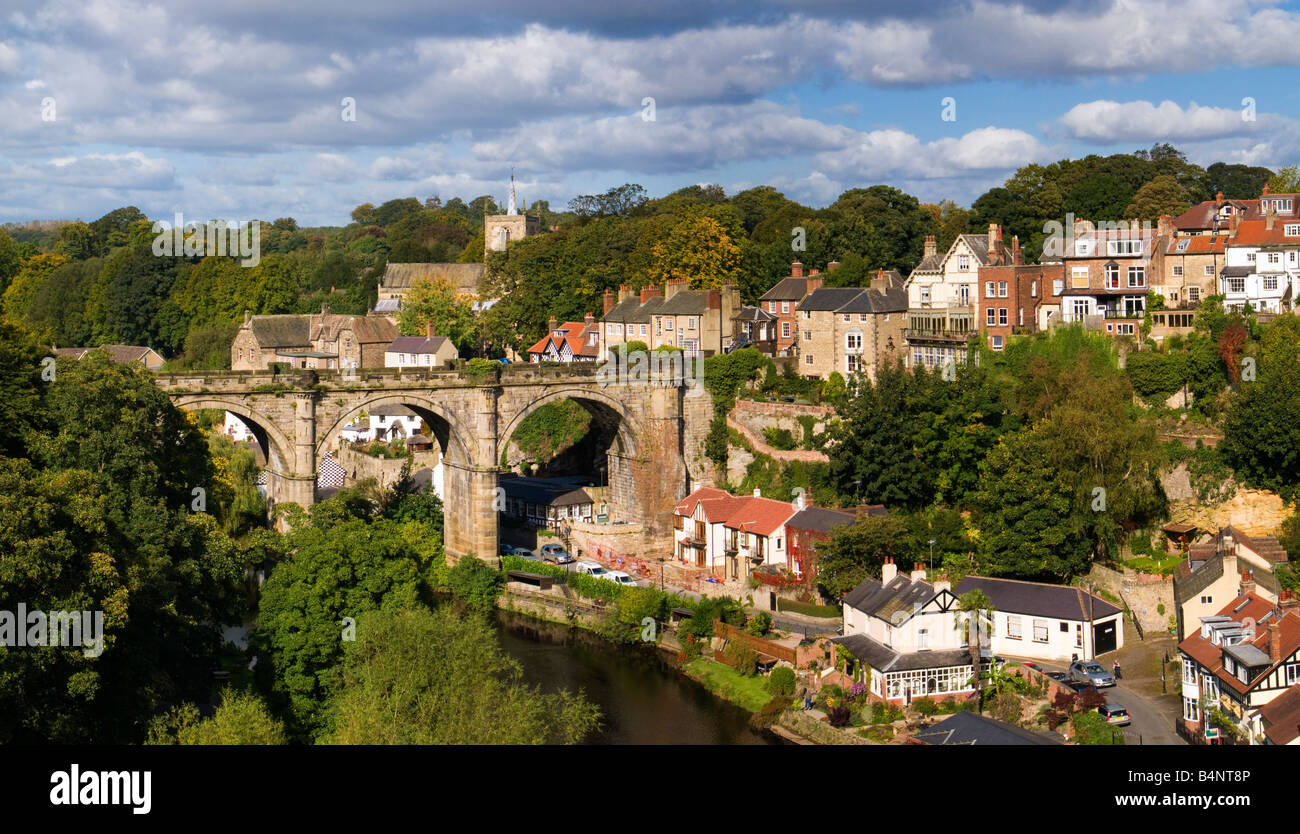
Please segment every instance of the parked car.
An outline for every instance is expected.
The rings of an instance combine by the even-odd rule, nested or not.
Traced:
[[[639,584],[632,576],[625,572],[621,571],[611,571],[605,573],[601,578],[614,582],[620,585],[635,587]]]
[[[577,573],[581,573],[597,577],[607,578],[607,572],[605,568],[597,563],[588,561],[577,562],[575,569]]]
[[[537,561],[541,559],[529,549],[524,547],[513,547],[511,556],[512,555],[526,559]]]
[[[1069,674],[1072,682],[1082,684],[1095,686],[1099,688],[1103,687],[1114,686],[1116,682],[1112,673],[1107,670],[1094,660],[1082,660],[1073,662],[1069,668]]]
[[[562,545],[553,543],[541,546],[541,557],[543,561],[559,564],[567,564],[575,561],[574,557],[566,551]]]
[[[1102,715],[1108,723],[1117,726],[1128,726],[1131,720],[1130,716],[1126,708],[1119,704],[1103,704],[1097,708],[1098,713]]]

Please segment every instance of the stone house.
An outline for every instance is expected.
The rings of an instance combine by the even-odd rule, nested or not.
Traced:
[[[680,348],[687,358],[706,357],[721,353],[733,335],[733,319],[741,307],[738,287],[729,283],[720,289],[690,290],[686,278],[666,282],[661,296],[659,287],[645,287],[638,294],[629,287],[621,287],[616,302],[608,291],[605,297],[606,312],[600,326],[600,356],[606,356],[612,347],[631,341],[643,341],[651,351],[663,345]]]
[[[834,371],[846,377],[861,371],[873,380],[878,368],[885,363],[903,360],[907,300],[900,275],[879,270],[868,288],[820,288],[809,294],[797,307],[799,370],[804,376],[825,379]]]
[[[775,356],[792,355],[798,351],[799,345],[797,337],[798,325],[795,312],[798,304],[808,295],[822,286],[824,276],[815,268],[805,277],[803,264],[796,260],[791,264],[791,275],[783,279],[760,297],[758,307],[774,317]],[[839,266],[838,261],[827,264],[827,273]]]
[[[275,363],[285,363],[294,368],[324,369],[357,368],[383,368],[386,349],[398,335],[396,325],[386,317],[338,315],[329,314],[328,305],[323,305],[321,314],[252,316],[247,313],[231,345],[231,370],[265,370]]]

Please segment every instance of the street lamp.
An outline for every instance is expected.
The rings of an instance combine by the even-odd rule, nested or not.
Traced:
[[[935,539],[932,538],[927,541],[930,547],[930,576],[932,582],[934,578],[933,562]]]

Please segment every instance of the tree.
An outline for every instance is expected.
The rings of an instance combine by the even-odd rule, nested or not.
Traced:
[[[357,640],[347,644],[341,671],[341,687],[330,703],[332,728],[327,741],[337,744],[570,744],[580,741],[600,726],[600,711],[580,693],[547,695],[523,683],[519,665],[502,651],[490,626],[482,616],[458,617],[449,607],[431,611],[421,608],[361,615],[357,623]]]
[[[212,717],[203,719],[192,705],[186,704],[175,708],[151,722],[146,745],[282,745],[287,743],[283,723],[271,715],[261,698],[252,693],[226,689]]]
[[[97,244],[96,236],[90,225],[79,221],[64,226],[60,229],[58,241],[55,246],[55,252],[71,260],[83,260],[101,254],[100,248]]]
[[[1176,216],[1187,210],[1190,206],[1189,194],[1172,175],[1160,175],[1140,187],[1123,213],[1124,218],[1152,221],[1156,220],[1162,215]]]
[[[977,696],[977,703],[983,706],[983,676],[981,669],[982,640],[985,621],[991,622],[995,608],[991,600],[983,590],[974,589],[958,596],[958,608],[961,613],[954,620],[955,627],[966,632],[966,638]]]
[[[1292,165],[1280,168],[1276,173],[1269,177],[1267,182],[1270,192],[1286,194],[1300,193],[1300,166]]]
[[[417,280],[404,298],[402,308],[398,314],[398,324],[401,334],[411,336],[425,334],[427,322],[432,322],[435,334],[447,337],[461,350],[473,349],[475,325],[471,297],[459,292],[445,278]]]
[[[650,279],[656,283],[672,280],[687,280],[691,289],[710,289],[719,288],[738,277],[740,265],[740,250],[721,223],[709,216],[703,214],[685,218],[674,226],[666,239],[652,246],[653,257],[649,270]]]
[[[1300,414],[1300,366],[1294,352],[1287,355],[1280,350],[1263,352],[1259,358],[1257,381],[1241,383],[1224,416],[1223,422],[1224,438],[1219,449],[1240,480],[1253,487],[1279,491],[1285,500],[1290,500],[1300,488],[1300,432],[1300,423],[1292,419],[1279,419],[1279,415]]]
[[[5,289],[2,302],[4,315],[13,322],[25,317],[30,304],[48,275],[68,261],[64,256],[57,254],[39,254],[22,261],[20,269]]]
[[[901,564],[910,564],[918,559],[920,555],[901,518],[894,515],[877,516],[863,515],[852,524],[836,528],[825,542],[817,546],[817,581],[832,596],[842,595],[872,575],[878,575],[887,557]]]
[[[4,293],[13,277],[18,273],[20,266],[20,260],[17,247],[12,237],[2,229],[0,229],[0,296]]]

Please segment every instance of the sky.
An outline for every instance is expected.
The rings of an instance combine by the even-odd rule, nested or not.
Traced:
[[[767,184],[806,204],[825,207],[846,189],[886,183],[930,202],[951,198],[964,206],[1027,163],[1131,151],[1167,140],[1203,166],[1219,160],[1278,168],[1299,158],[1300,9],[1296,3],[1208,0],[911,0],[743,0],[421,2],[389,0],[166,2],[159,0],[0,0],[0,222],[95,218],[120,206],[135,205],[153,218],[296,219],[302,225],[345,225],[354,206],[403,197],[493,196],[504,203],[512,168],[520,197],[561,209],[573,198],[633,181],[656,197],[695,183],[719,183],[730,193]]]

